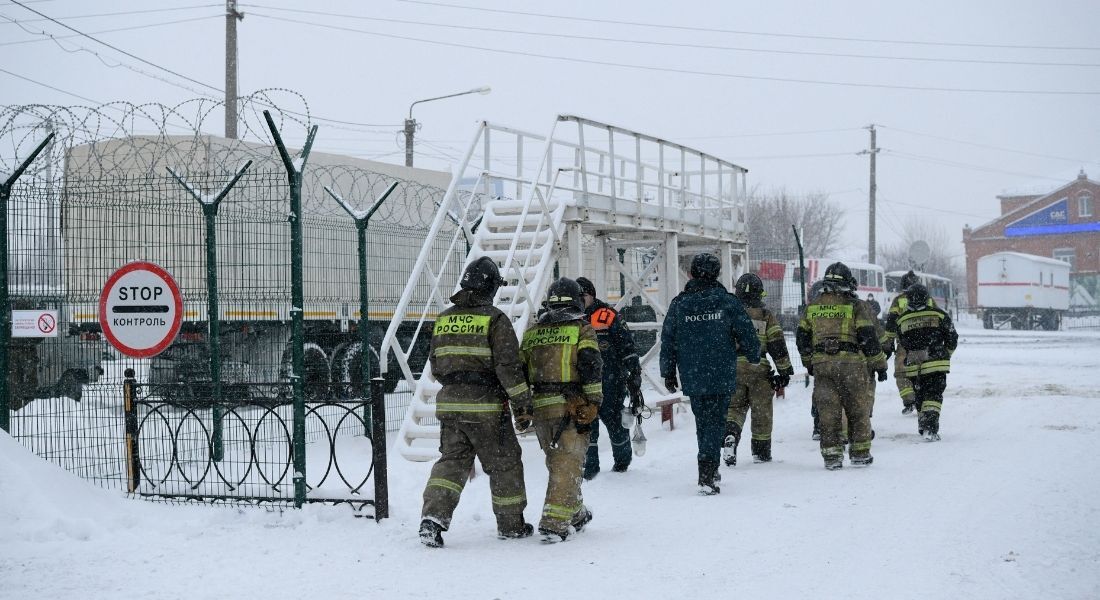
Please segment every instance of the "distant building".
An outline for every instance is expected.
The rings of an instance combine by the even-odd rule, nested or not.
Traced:
[[[970,306],[976,305],[976,267],[978,258],[999,251],[1013,251],[1053,258],[1070,264],[1071,309],[1096,310],[1100,297],[1100,183],[1089,179],[1083,169],[1075,180],[1045,195],[998,195],[1001,205],[1001,215],[992,221],[973,229],[967,227],[962,231],[966,254],[968,294]]]

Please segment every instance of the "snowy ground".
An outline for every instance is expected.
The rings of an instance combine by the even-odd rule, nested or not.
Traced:
[[[998,332],[963,329],[947,391],[939,444],[918,441],[915,417],[902,415],[892,380],[878,389],[872,468],[826,472],[810,435],[809,389],[793,385],[775,410],[775,463],[724,469],[721,496],[696,496],[694,424],[689,413],[676,414],[676,431],[658,430],[654,420],[647,422],[648,452],[623,475],[606,471],[583,489],[596,518],[586,531],[564,544],[544,546],[534,540],[497,541],[485,476],[469,482],[443,550],[427,550],[416,541],[420,496],[430,465],[390,458],[392,518],[381,523],[353,518],[349,508],[317,507],[274,514],[262,510],[163,505],[131,500],[94,487],[29,454],[4,434],[0,439],[0,598],[424,598],[439,599],[613,597],[632,592],[640,598],[731,597],[762,598],[1100,598],[1100,332]],[[537,520],[546,478],[537,446],[524,445],[529,495],[528,520]],[[612,462],[605,444],[603,466]]]

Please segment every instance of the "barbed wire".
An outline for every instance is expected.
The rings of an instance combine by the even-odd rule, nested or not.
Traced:
[[[137,177],[166,178],[168,166],[184,176],[207,178],[231,177],[245,161],[252,160],[251,173],[284,173],[284,167],[262,113],[269,110],[287,146],[302,146],[314,121],[306,98],[293,90],[269,87],[238,99],[238,139],[230,139],[209,133],[222,128],[225,102],[197,97],[174,105],[117,101],[96,106],[28,105],[0,106],[0,175],[12,172],[51,132],[55,136],[46,153],[33,163],[20,183],[51,184],[58,189],[82,180],[132,180]],[[394,168],[357,158],[316,152],[311,154],[303,175],[303,207],[308,216],[347,217],[323,189],[327,186],[352,205],[364,208],[371,205],[390,183],[398,181],[398,189],[375,215],[373,220],[423,228],[428,224],[445,192],[448,174],[416,180],[393,175]],[[261,209],[261,199],[234,198],[237,209]],[[323,136],[326,129],[342,129],[322,121],[317,137]]]

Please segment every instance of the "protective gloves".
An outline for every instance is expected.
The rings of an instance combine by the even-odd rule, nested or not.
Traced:
[[[771,381],[773,389],[780,389],[784,388],[788,386],[790,382],[790,375],[786,374],[776,374],[771,376]]]
[[[887,370],[884,368],[876,371],[877,375],[877,382],[885,382],[887,379]]]
[[[665,377],[664,382],[666,389],[671,393],[675,393],[679,388],[677,376],[674,372],[673,374]]]
[[[530,406],[526,406],[515,409],[513,412],[516,430],[521,433],[526,432],[533,425],[533,408]]]

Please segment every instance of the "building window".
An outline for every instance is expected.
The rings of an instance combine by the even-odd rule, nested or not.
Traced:
[[[1053,250],[1053,258],[1065,262],[1069,264],[1072,272],[1076,271],[1075,264],[1075,248],[1060,248]]]
[[[1078,217],[1091,217],[1093,214],[1093,197],[1087,192],[1078,196]]]

